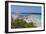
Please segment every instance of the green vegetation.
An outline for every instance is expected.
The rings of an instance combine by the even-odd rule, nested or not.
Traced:
[[[28,23],[22,19],[19,19],[13,20],[13,18],[10,20],[12,20],[11,23],[11,28],[30,28],[34,27],[33,22]]]

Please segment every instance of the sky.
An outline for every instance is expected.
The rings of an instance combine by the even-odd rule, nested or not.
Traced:
[[[27,6],[15,5],[11,5],[11,12],[14,13],[41,13],[41,6]]]

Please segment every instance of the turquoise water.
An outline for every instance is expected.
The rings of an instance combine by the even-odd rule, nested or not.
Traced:
[[[33,14],[16,14],[12,13],[11,15],[15,15],[26,16],[30,16],[38,18],[40,21],[41,19],[41,13],[35,14],[31,13]]]

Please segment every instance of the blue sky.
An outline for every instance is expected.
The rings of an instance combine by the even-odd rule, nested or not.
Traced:
[[[41,6],[27,6],[15,5],[11,5],[11,11],[15,13],[17,12],[20,13],[41,13]]]

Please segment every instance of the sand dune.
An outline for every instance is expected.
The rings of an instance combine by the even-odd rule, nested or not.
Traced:
[[[15,21],[16,18],[23,19],[28,23],[31,22],[33,22],[35,26],[39,26],[37,27],[41,26],[41,20],[40,15],[34,15],[24,16],[16,15],[12,15],[12,16]]]

